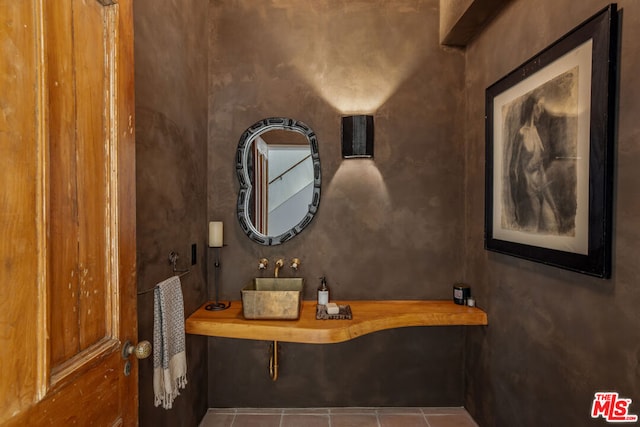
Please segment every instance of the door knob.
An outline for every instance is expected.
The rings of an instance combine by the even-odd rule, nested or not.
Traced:
[[[142,359],[146,358],[150,355],[152,350],[152,346],[148,340],[140,341],[137,345],[133,345],[128,339],[124,344],[122,348],[122,355],[123,359],[127,359],[129,355],[133,354],[138,359]]]

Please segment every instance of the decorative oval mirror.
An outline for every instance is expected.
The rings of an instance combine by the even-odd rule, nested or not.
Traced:
[[[320,200],[321,174],[316,134],[304,123],[288,118],[267,118],[249,127],[242,135],[239,141],[236,158],[236,171],[240,186],[237,205],[237,214],[241,227],[251,240],[263,245],[278,245],[297,235],[310,223],[318,209]]]

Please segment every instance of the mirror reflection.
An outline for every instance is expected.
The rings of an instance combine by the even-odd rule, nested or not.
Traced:
[[[316,136],[308,126],[301,122],[286,118],[270,118],[258,122],[244,132],[238,145],[237,162],[237,173],[241,187],[238,199],[238,218],[243,229],[250,238],[258,243],[266,245],[278,245],[291,238],[303,230],[313,217],[319,205],[320,187],[320,168]]]

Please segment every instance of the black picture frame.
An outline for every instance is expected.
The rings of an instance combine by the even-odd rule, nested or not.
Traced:
[[[617,68],[617,5],[611,4],[486,89],[485,249],[602,278],[609,278],[611,274],[612,210]]]

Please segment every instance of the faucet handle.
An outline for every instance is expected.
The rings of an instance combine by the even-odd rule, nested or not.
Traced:
[[[291,261],[290,267],[295,271],[299,268],[301,263],[299,259],[297,258],[293,258]]]
[[[268,266],[268,260],[265,258],[261,258],[259,261],[259,269],[261,270],[265,270]]]

